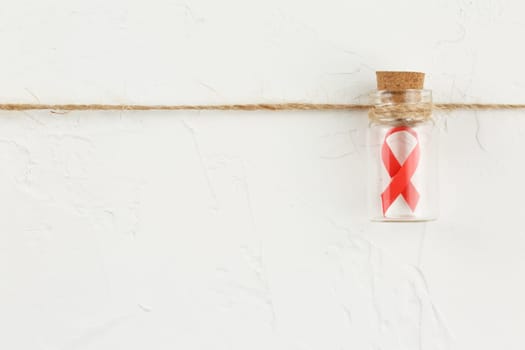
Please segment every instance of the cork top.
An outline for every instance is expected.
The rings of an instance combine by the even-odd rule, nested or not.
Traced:
[[[419,72],[393,71],[376,71],[377,83],[377,89],[379,90],[400,91],[410,89],[424,89],[424,81],[425,73]]]

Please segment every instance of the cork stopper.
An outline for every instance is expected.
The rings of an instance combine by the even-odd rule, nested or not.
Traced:
[[[377,89],[379,90],[400,91],[410,89],[423,89],[424,85],[424,80],[425,74],[420,72],[391,71],[376,71],[377,83]]]

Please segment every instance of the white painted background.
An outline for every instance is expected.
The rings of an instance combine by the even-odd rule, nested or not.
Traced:
[[[18,350],[93,349],[377,349],[525,349],[525,231],[523,221],[525,186],[525,117],[523,112],[456,112],[436,115],[441,133],[441,217],[437,222],[408,224],[368,223],[365,210],[365,138],[367,123],[365,112],[92,112],[59,114],[44,112],[0,112],[0,349]],[[363,96],[374,88],[375,69],[406,69],[427,71],[427,84],[439,102],[525,102],[525,52],[520,45],[525,28],[523,1],[414,1],[171,0],[129,1],[3,0],[0,12],[0,100],[7,102],[80,103],[237,103],[297,101],[339,103],[366,102]]]

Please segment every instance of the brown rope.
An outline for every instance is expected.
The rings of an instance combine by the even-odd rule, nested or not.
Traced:
[[[17,104],[10,103],[6,104],[0,104],[0,110],[13,111],[43,110],[66,111],[143,111],[166,110],[176,111],[177,110],[209,110],[232,111],[256,111],[260,110],[277,111],[306,110],[326,111],[327,110],[367,110],[373,107],[372,105],[362,104],[325,104],[307,103],[247,104],[228,104],[206,105],[147,105],[125,104],[29,104],[21,103]],[[438,104],[433,104],[433,109],[445,111],[460,110],[512,110],[525,109],[525,104],[493,104],[471,103],[442,103]]]

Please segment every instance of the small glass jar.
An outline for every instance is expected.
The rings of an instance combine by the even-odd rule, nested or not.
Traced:
[[[373,106],[369,113],[368,151],[369,185],[369,210],[371,221],[426,221],[436,219],[438,214],[438,183],[437,179],[438,145],[438,134],[432,116],[432,95],[430,90],[409,89],[396,91],[381,90],[372,94]]]

